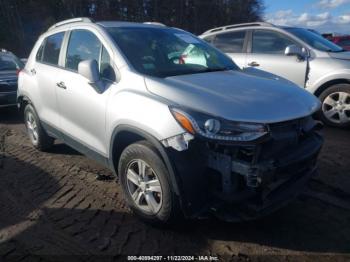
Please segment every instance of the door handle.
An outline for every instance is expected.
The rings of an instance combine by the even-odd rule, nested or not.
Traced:
[[[247,64],[249,65],[247,66],[256,67],[260,66],[260,64],[256,63],[258,62],[253,61]]]
[[[62,82],[60,82],[56,84],[59,88],[66,89],[67,89],[67,88],[64,82],[60,81]]]
[[[36,70],[34,68],[30,70],[31,74],[34,75],[36,74]]]

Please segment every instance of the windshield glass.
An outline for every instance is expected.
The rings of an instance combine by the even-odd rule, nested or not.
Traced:
[[[328,52],[340,52],[345,51],[341,47],[335,44],[324,38],[320,35],[306,29],[300,28],[286,28],[286,30],[302,40],[312,47],[318,50]]]
[[[107,29],[115,41],[118,46],[129,61],[136,70],[143,74],[159,77],[165,77],[178,75],[238,69],[232,60],[203,41],[186,32],[175,29],[167,28],[131,27],[112,27]]]
[[[15,57],[9,54],[4,54],[0,55],[0,71],[15,71],[20,69],[23,68],[23,65],[21,61]]]

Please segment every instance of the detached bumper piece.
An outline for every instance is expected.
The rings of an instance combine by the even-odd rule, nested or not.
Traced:
[[[270,136],[264,140],[256,143],[244,144],[234,144],[194,140],[189,149],[187,159],[191,159],[186,172],[182,177],[182,184],[187,192],[183,192],[189,202],[190,209],[197,206],[197,210],[190,210],[195,217],[210,213],[226,221],[238,221],[255,219],[266,215],[283,206],[298,195],[303,189],[309,179],[316,174],[316,161],[324,140],[318,133],[304,125],[311,122],[307,118],[291,121],[270,125]],[[199,209],[197,204],[199,199],[207,204]],[[178,165],[180,169],[185,170],[185,166],[182,161],[182,165]],[[195,160],[193,155],[197,155],[202,155]],[[185,186],[190,183],[191,187]]]

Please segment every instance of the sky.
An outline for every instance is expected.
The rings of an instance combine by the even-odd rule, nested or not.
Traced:
[[[350,34],[350,0],[265,0],[265,21],[278,25],[288,25],[305,27],[314,29],[322,33]]]

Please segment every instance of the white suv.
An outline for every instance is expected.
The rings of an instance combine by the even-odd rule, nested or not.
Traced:
[[[289,80],[302,88],[304,88],[319,98],[322,103],[322,109],[319,113],[321,120],[326,124],[338,127],[350,127],[350,53],[311,30],[302,28],[283,26],[277,26],[267,23],[254,23],[231,25],[212,29],[199,36],[206,40],[231,57],[238,66],[243,70],[249,70],[256,68],[271,73]]]
[[[173,222],[180,214],[189,217],[203,217],[212,213],[227,220],[252,219],[271,212],[296,196],[308,179],[315,174],[316,160],[322,144],[322,139],[315,131],[317,124],[310,116],[319,109],[319,101],[312,95],[289,82],[241,72],[231,59],[202,40],[185,31],[156,24],[143,24],[119,22],[94,22],[86,18],[77,18],[56,24],[40,37],[19,77],[18,104],[24,112],[24,117],[29,136],[34,146],[42,151],[48,149],[57,138],[115,171],[119,177],[127,202],[133,211],[147,221],[162,223]]]

